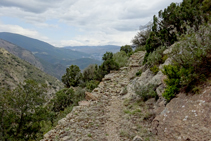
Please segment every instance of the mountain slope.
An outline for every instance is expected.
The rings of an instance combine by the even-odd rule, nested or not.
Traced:
[[[15,45],[4,40],[0,39],[0,47],[3,48],[12,54],[32,64],[38,68],[42,70],[44,70],[42,65],[33,54],[29,51]]]
[[[15,88],[18,84],[18,83],[22,82],[26,79],[32,79],[40,83],[46,83],[46,82],[52,87],[52,91],[54,88],[54,92],[64,86],[63,85],[58,79],[57,79],[43,72],[34,66],[27,62],[22,60],[19,58],[9,53],[9,52],[2,48],[0,48],[0,87],[2,87]]]
[[[0,39],[0,48],[4,48],[5,49],[9,52],[17,57],[21,58],[21,59],[26,61],[35,66],[41,70],[59,79],[61,78],[61,77],[65,72],[66,67],[60,64],[55,64],[55,65],[45,61],[39,58],[34,56],[31,52],[27,50],[15,45],[4,40]]]

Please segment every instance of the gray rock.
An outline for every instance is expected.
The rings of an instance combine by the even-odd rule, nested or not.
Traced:
[[[143,141],[143,139],[139,136],[135,136],[132,141]]]
[[[156,86],[160,85],[162,82],[161,80],[164,75],[160,70],[154,77],[152,77],[148,83],[151,84],[152,84]]]
[[[57,124],[61,125],[65,125],[66,123],[66,118],[63,118],[57,122],[59,123]]]
[[[161,71],[165,65],[167,65],[171,64],[172,60],[171,58],[167,58],[165,62],[163,63],[165,64],[160,65],[159,68]]]
[[[165,90],[164,84],[161,84],[160,86],[156,88],[156,92],[160,98],[161,96],[162,98],[162,94]]]
[[[70,141],[70,137],[68,136],[66,136],[62,138],[62,141]]]

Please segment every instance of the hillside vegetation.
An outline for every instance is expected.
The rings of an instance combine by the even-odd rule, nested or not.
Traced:
[[[22,60],[15,56],[9,53],[9,52],[2,48],[0,48],[0,73],[0,81],[1,87],[15,88],[20,82],[22,82],[27,79],[32,79],[40,83],[47,83],[57,90],[62,86],[61,82],[55,78],[43,72],[31,64]]]
[[[196,85],[202,81],[209,77],[209,69],[211,64],[209,60],[210,52],[210,39],[211,41],[210,32],[210,9],[211,3],[207,0],[183,0],[183,3],[173,3],[165,9],[158,12],[158,17],[154,15],[152,24],[148,25],[148,29],[138,32],[132,41],[136,45],[141,49],[145,48],[146,52],[144,62],[150,69],[152,71],[156,74],[159,70],[158,66],[163,63],[164,63],[167,58],[171,58],[172,64],[164,67],[163,73],[169,78],[165,80],[168,86],[162,96],[168,101],[175,97],[179,91],[184,90],[187,92],[191,91],[195,91]],[[163,54],[164,50],[169,48],[176,42],[178,42],[174,45],[172,53],[166,55]]]
[[[33,54],[29,51],[15,45],[4,40],[0,39],[0,47],[3,48],[12,54],[30,63],[35,66],[41,70],[43,70],[44,69],[42,65]]]

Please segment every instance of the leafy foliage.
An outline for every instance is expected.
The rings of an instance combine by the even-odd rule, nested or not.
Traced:
[[[141,84],[136,84],[134,89],[137,95],[139,95],[143,100],[144,101],[145,101],[151,98],[156,98],[157,96],[157,92],[156,94],[155,87],[156,89],[155,85],[149,84],[147,86],[139,85]]]
[[[100,82],[96,80],[92,80],[90,81],[86,84],[86,88],[92,91],[93,90],[98,86],[99,83]]]
[[[123,51],[119,51],[121,52],[118,52],[113,55],[113,59],[119,66],[120,67],[126,66],[127,63],[129,58],[125,52]]]
[[[158,48],[153,52],[149,53],[149,55],[147,59],[147,64],[151,65],[149,66],[158,65],[164,63],[165,60],[161,59],[164,57],[163,52],[166,48],[165,46],[162,46]]]
[[[111,60],[113,56],[113,53],[111,52],[107,52],[103,55],[102,60],[107,61],[107,60]]]
[[[48,114],[47,109],[43,107],[44,103],[46,102],[45,99],[45,94],[47,86],[43,84],[41,85],[32,80],[27,80],[22,84],[18,85],[18,87],[13,90],[5,90],[1,91],[0,97],[0,111],[1,119],[0,123],[1,127],[0,130],[0,134],[3,140],[9,140],[7,139],[16,140],[26,140],[35,139],[40,131],[38,130],[41,128],[39,123],[43,120],[47,120],[47,116]]]
[[[71,65],[70,67],[66,69],[66,75],[65,73],[62,77],[62,81],[65,85],[68,89],[71,85],[72,86],[74,87],[79,85],[80,80],[82,76],[82,75],[78,66],[76,65]]]
[[[84,99],[85,95],[85,92],[81,90],[79,90],[79,88],[75,91],[71,88],[65,88],[61,90],[56,93],[56,95],[51,101],[53,104],[53,111],[56,112],[64,111],[64,109],[72,105],[78,105],[78,102],[83,99]]]
[[[128,54],[132,52],[132,49],[130,45],[125,45],[124,47],[123,45],[120,49],[120,51],[124,51],[127,55]]]
[[[136,74],[136,76],[141,76],[142,72],[142,70],[139,70]]]
[[[144,45],[146,49],[147,52],[145,56],[144,63],[146,63],[148,58],[149,54],[153,52],[160,46],[169,46],[178,41],[178,37],[186,33],[187,29],[186,30],[186,25],[190,26],[191,27],[195,27],[195,31],[197,31],[202,23],[208,21],[210,5],[210,1],[208,0],[182,0],[184,1],[180,4],[176,3],[171,3],[168,7],[163,10],[159,10],[158,17],[156,16],[153,17],[153,20],[150,31],[145,34],[149,36],[143,36],[148,38],[143,38],[141,32],[139,32],[140,36],[135,36],[132,42],[135,44],[142,43],[138,45]]]
[[[147,25],[147,29],[146,30],[142,30],[138,32],[132,40],[131,42],[138,47],[145,46],[146,42],[149,37],[151,30],[152,26],[151,28],[151,23]]]
[[[154,73],[155,76],[159,71],[159,68],[155,65],[149,69]]]
[[[164,66],[164,68],[163,73],[168,76],[168,79],[166,80],[167,88],[163,95],[168,101],[173,98],[180,88],[182,88],[187,91],[191,91],[195,86],[196,85],[205,79],[209,74],[211,70],[211,61],[210,57],[211,51],[211,28],[208,24],[207,26],[200,26],[198,32],[194,32],[194,28],[187,28],[187,34],[181,37],[182,40],[178,43],[175,46],[172,51],[172,55],[173,63],[172,65]]]

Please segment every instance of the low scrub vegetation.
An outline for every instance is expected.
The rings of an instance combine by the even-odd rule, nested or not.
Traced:
[[[20,84],[19,83],[18,87],[13,90],[1,89],[0,94],[0,114],[1,118],[0,123],[0,134],[1,140],[38,140],[42,138],[43,134],[50,130],[54,126],[57,124],[58,120],[66,116],[72,109],[72,107],[78,105],[78,102],[85,98],[85,91],[80,88],[76,88],[74,91],[72,88],[65,88],[57,92],[54,98],[49,101],[47,101],[46,93],[48,89],[47,84],[39,84],[32,80],[27,80]]]
[[[157,96],[157,92],[156,94],[155,87],[156,89],[155,85],[149,84],[145,86],[138,84],[136,84],[134,89],[137,95],[139,95],[143,101],[145,101],[151,98],[156,98]]]
[[[182,36],[180,42],[176,44],[172,51],[172,55],[171,53],[173,63],[170,65],[164,66],[163,74],[164,73],[169,78],[165,80],[167,87],[163,95],[167,100],[168,101],[170,101],[175,96],[178,91],[182,89],[186,91],[186,92],[193,91],[191,90],[196,91],[193,88],[198,84],[205,80],[209,76],[211,69],[211,27],[207,25],[204,26],[200,26],[198,31],[196,32],[195,33],[193,28],[187,28],[188,30],[187,34]]]

